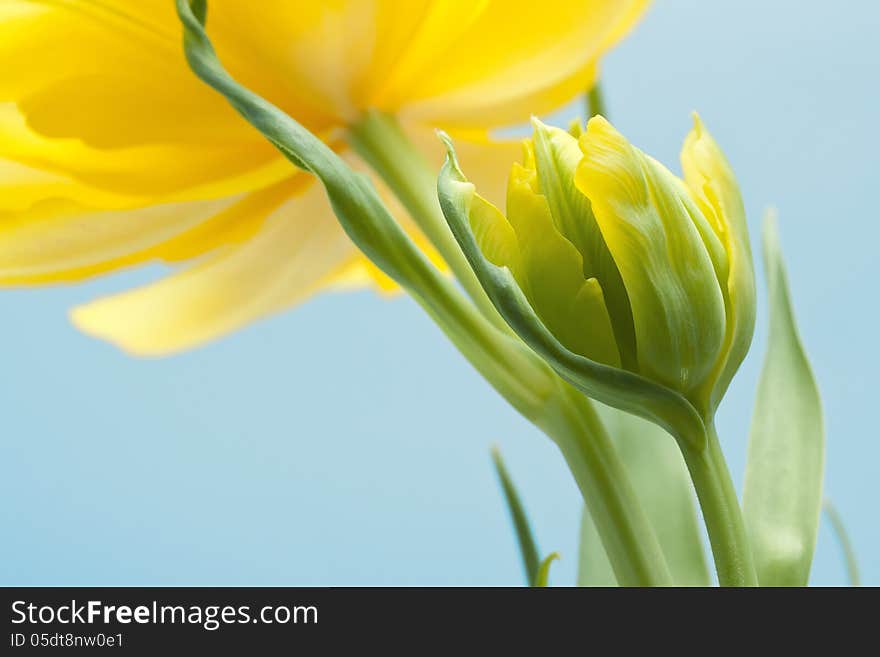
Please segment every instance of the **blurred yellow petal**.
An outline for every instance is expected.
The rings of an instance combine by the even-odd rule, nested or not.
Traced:
[[[435,11],[429,14],[396,68],[392,71],[383,94],[374,99],[374,105],[445,128],[457,125],[478,126],[497,126],[526,120],[530,115],[548,112],[581,93],[594,82],[600,57],[636,23],[649,3],[645,0],[586,0],[578,3],[567,0],[532,1],[493,0],[473,3],[448,3],[460,7],[457,12],[445,8],[446,3],[434,3]]]
[[[180,25],[171,0],[0,0],[0,284],[20,285],[70,281],[154,260],[195,263],[155,284],[77,310],[77,323],[138,353],[162,353],[195,345],[307,296],[321,285],[344,288],[369,284],[392,293],[397,286],[353,250],[329,212],[323,194],[312,188],[294,200],[284,186],[301,184],[288,163],[217,94],[192,76],[183,56]],[[642,0],[530,3],[525,2],[412,0],[316,0],[312,2],[211,0],[209,29],[220,56],[233,75],[334,146],[344,125],[374,107],[413,117],[409,128],[435,166],[443,160],[433,126],[452,126],[461,145],[461,157],[488,199],[503,200],[507,165],[519,152],[516,142],[492,142],[486,130],[552,108],[583,90],[594,77],[598,57],[636,21],[647,3]],[[437,254],[392,201],[388,201],[421,248],[439,265]],[[283,258],[284,244],[295,257]],[[284,212],[297,218],[282,223]]]
[[[288,200],[269,213],[257,234],[243,243],[223,247],[187,268],[146,286],[94,301],[74,309],[72,320],[84,332],[109,341],[134,355],[155,356],[180,351],[220,337],[251,322],[290,307],[325,286],[333,284],[336,278],[350,276],[350,265],[360,256],[329,209],[321,187],[313,183],[299,196]]]
[[[17,162],[25,166],[80,181],[89,186],[120,194],[145,197],[154,196],[159,201],[227,195],[261,187],[289,176],[291,171],[290,163],[276,155],[268,144],[256,142],[213,146],[207,143],[197,147],[158,143],[109,150],[90,147],[79,140],[48,138],[32,131],[14,106],[0,104],[0,157]]]
[[[130,196],[121,195],[85,184],[63,174],[25,165],[16,161],[0,159],[0,216],[9,213],[26,211],[37,203],[49,199],[66,199],[76,204],[106,208],[131,206],[138,200]]]
[[[195,78],[187,66],[180,43],[180,28],[171,2],[150,2],[156,13],[146,25],[142,16],[130,16],[133,3],[65,2],[46,3],[6,0],[5,6],[25,8],[0,15],[0,62],[4,63],[0,77],[0,157],[31,167],[74,178],[94,187],[128,195],[161,196],[159,201],[233,194],[264,186],[289,173],[289,164],[218,95]],[[320,132],[330,125],[325,118],[308,126]]]
[[[257,231],[267,215],[300,189],[309,180],[304,173],[295,180],[289,180],[262,191],[223,199],[154,205],[123,210],[94,210],[63,200],[48,200],[37,204],[25,212],[0,214],[0,285],[33,285],[77,280],[140,263],[158,259],[176,261],[199,256],[221,245],[245,241]]]

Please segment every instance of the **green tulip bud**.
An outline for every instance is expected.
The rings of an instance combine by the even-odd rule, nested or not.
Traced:
[[[754,325],[754,277],[742,203],[732,171],[714,141],[697,118],[682,151],[683,181],[658,162],[635,148],[601,116],[591,119],[585,131],[563,131],[534,120],[533,138],[525,142],[523,164],[513,164],[508,185],[505,214],[478,194],[459,169],[451,143],[438,188],[446,219],[490,298],[514,331],[571,383],[596,399],[652,419],[680,437],[702,441],[705,427],[749,347]]]

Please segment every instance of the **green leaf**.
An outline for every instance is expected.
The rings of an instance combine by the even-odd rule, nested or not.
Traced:
[[[823,508],[842,551],[844,556],[847,574],[850,586],[857,587],[861,586],[861,582],[858,564],[853,546],[841,516],[830,500],[826,499],[823,504]]]
[[[577,586],[584,587],[610,587],[619,586],[606,552],[603,547],[594,522],[587,507],[585,505],[582,510],[578,556]]]
[[[817,385],[797,331],[777,231],[775,214],[768,213],[764,224],[763,241],[770,313],[770,327],[767,352],[759,383],[749,442],[743,501],[745,519],[761,586],[803,586],[807,584],[817,536],[822,497],[825,441],[821,403]]]
[[[534,587],[544,588],[548,586],[550,567],[553,561],[560,559],[560,555],[555,552],[547,556],[541,563],[538,569],[538,571],[534,580]]]
[[[638,417],[607,407],[599,406],[600,413],[635,488],[640,502],[657,534],[675,585],[682,586],[710,586],[711,580],[704,551],[702,530],[698,521],[692,484],[679,450],[670,436],[659,427]],[[583,513],[579,553],[578,586],[617,586],[616,580],[586,507]]]
[[[526,578],[526,582],[530,585],[536,581],[540,565],[537,545],[520,497],[511,479],[498,448],[493,447],[491,453],[494,465],[499,478],[518,541]]]
[[[481,250],[473,232],[471,221],[472,207],[479,204],[480,198],[459,167],[451,141],[445,135],[441,135],[447,146],[447,158],[441,170],[438,186],[441,207],[454,235],[495,307],[519,337],[556,370],[559,375],[590,398],[639,415],[661,425],[677,437],[690,442],[696,450],[704,449],[707,440],[705,425],[694,407],[680,394],[634,373],[597,362],[570,351],[554,335],[541,320],[508,267],[497,265],[489,261]]]

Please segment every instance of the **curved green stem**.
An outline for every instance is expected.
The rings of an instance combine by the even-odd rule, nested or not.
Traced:
[[[680,444],[685,461],[695,488],[709,537],[720,585],[735,587],[757,586],[758,582],[739,502],[719,442],[714,423],[709,423],[707,429],[707,446],[699,452],[687,440],[681,440]]]
[[[641,505],[623,464],[592,402],[573,388],[563,382],[557,412],[549,414],[544,422],[537,423],[558,445],[581,491],[609,559],[619,586],[672,586],[672,578],[655,531]]]
[[[442,257],[458,280],[485,317],[491,320],[496,327],[506,331],[506,326],[491,303],[454,238],[442,214],[436,192],[437,174],[404,132],[394,116],[373,110],[364,113],[360,120],[349,127],[348,140],[351,146],[375,171],[397,197]]]
[[[591,402],[579,392],[560,379],[549,366],[519,340],[493,327],[464,297],[452,283],[432,268],[420,267],[408,290],[476,369],[522,414],[545,432],[559,447],[589,507],[619,583],[623,586],[664,586],[673,584],[655,531],[643,510],[622,463]]]
[[[407,289],[431,316],[461,352],[495,389],[522,414],[545,432],[559,447],[591,512],[620,586],[668,586],[672,581],[655,531],[643,510],[626,472],[591,402],[579,392],[560,379],[548,365],[516,338],[493,327],[464,297],[448,278],[441,276],[434,268],[420,267]]]
[[[389,186],[441,254],[480,311],[463,299],[456,299],[440,276],[423,275],[420,284],[408,288],[468,359],[506,399],[557,443],[589,506],[620,583],[626,586],[655,586],[671,584],[671,578],[655,532],[644,513],[613,446],[590,401],[563,381],[513,334],[492,305],[448,227],[440,209],[436,191],[436,174],[403,132],[394,116],[369,111],[350,129],[349,142]]]

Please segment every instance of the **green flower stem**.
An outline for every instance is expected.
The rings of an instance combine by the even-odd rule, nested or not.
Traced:
[[[718,579],[721,586],[739,587],[758,586],[757,576],[738,499],[719,442],[714,423],[708,423],[707,445],[701,452],[693,448],[693,443],[685,440],[680,441],[681,449],[698,497],[713,553]]]
[[[589,507],[619,583],[623,586],[664,586],[673,583],[655,532],[643,510],[621,462],[591,402],[579,392],[560,379],[549,366],[517,338],[492,326],[448,279],[431,267],[419,266],[409,270],[413,276],[406,287],[461,352],[495,389],[522,414],[545,432],[559,447]]]
[[[558,402],[557,413],[548,414],[545,423],[538,423],[556,443],[563,455],[580,489],[609,559],[619,586],[671,586],[673,581],[655,531],[643,509],[615,448],[592,402],[581,393],[567,384],[562,383],[561,394],[549,403]]]
[[[589,507],[619,583],[623,586],[665,586],[673,583],[655,532],[640,504],[626,472],[591,402],[579,392],[561,380],[552,369],[518,339],[493,327],[448,279],[432,268],[421,266],[410,271],[416,275],[406,287],[462,353],[499,393],[521,413],[547,434],[559,447]]]
[[[436,190],[436,172],[404,132],[394,116],[373,110],[365,113],[360,120],[349,127],[349,143],[383,180],[397,197],[445,261],[457,279],[480,310],[496,327],[506,331],[506,326],[491,303],[454,238],[444,218],[438,202]]]
[[[442,285],[446,280],[442,276],[423,276],[420,284],[408,288],[467,358],[513,406],[550,436],[561,450],[593,514],[599,534],[612,557],[612,565],[620,583],[626,586],[650,586],[671,585],[671,578],[655,532],[644,513],[613,446],[590,401],[563,381],[518,339],[514,337],[489,300],[443,218],[436,192],[436,173],[403,132],[394,116],[370,111],[350,129],[349,142],[394,192],[438,250],[481,312]]]
[[[601,84],[598,80],[590,89],[586,97],[587,120],[597,115],[601,115],[607,119],[608,115]]]

